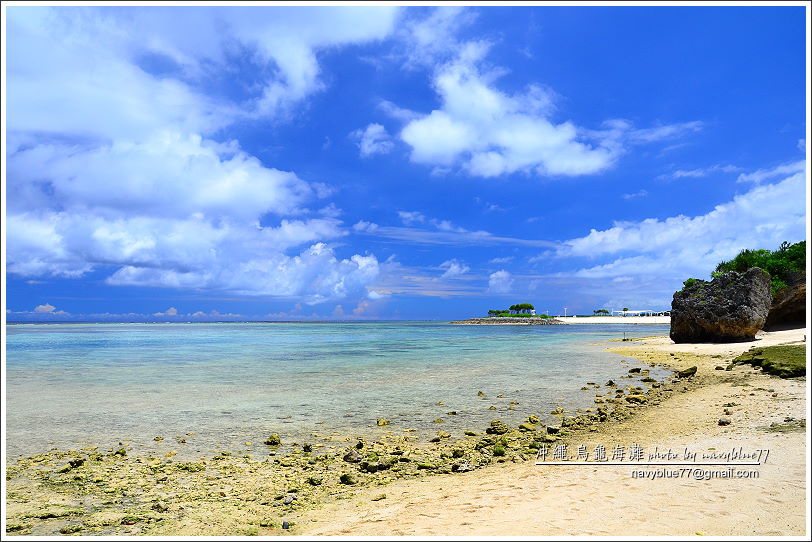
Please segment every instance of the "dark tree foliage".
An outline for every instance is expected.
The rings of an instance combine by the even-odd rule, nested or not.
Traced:
[[[806,241],[791,244],[785,241],[781,245],[778,250],[772,251],[764,249],[758,250],[743,249],[736,257],[729,261],[724,261],[718,264],[714,273],[721,273],[733,271],[744,272],[753,267],[758,267],[768,272],[771,278],[771,291],[773,295],[788,287],[788,282],[792,282],[792,274],[805,271],[806,265]]]
[[[793,281],[793,275],[805,271],[806,265],[806,241],[791,244],[785,241],[777,250],[773,251],[765,249],[754,250],[744,249],[732,260],[720,262],[712,274],[714,278],[723,273],[734,271],[742,273],[753,267],[758,267],[766,271],[771,276],[771,294],[775,295],[788,287],[788,283]],[[687,287],[697,282],[697,279],[689,278],[683,284]]]
[[[534,305],[533,305],[529,303],[522,303],[518,304],[510,305],[509,310],[534,310]]]

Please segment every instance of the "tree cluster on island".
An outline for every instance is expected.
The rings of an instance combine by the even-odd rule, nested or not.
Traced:
[[[530,312],[535,310],[534,305],[530,303],[519,303],[510,306],[508,309],[492,309],[488,311],[488,317],[524,317],[547,318],[552,318],[546,314],[537,315]]]

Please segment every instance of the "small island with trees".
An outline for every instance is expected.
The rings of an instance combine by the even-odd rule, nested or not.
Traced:
[[[512,305],[506,309],[494,309],[488,310],[488,316],[458,321],[451,322],[452,324],[467,325],[534,325],[561,324],[562,322],[547,314],[537,314],[533,304],[525,302]]]

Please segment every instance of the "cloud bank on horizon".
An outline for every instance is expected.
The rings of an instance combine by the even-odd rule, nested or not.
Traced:
[[[15,319],[203,319],[451,318],[525,300],[579,312],[620,305],[667,309],[671,295],[688,276],[707,276],[716,263],[746,248],[769,248],[805,238],[807,190],[803,8],[783,7],[658,10],[573,7],[462,8],[330,7],[15,7],[7,7],[7,317]],[[675,46],[681,20],[717,17],[716,32],[697,32],[697,50]],[[755,61],[748,51],[761,47],[781,56],[782,62]],[[732,88],[738,91],[723,102],[717,97]]]

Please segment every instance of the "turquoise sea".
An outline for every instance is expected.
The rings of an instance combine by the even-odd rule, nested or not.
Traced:
[[[559,405],[568,410],[591,407],[598,389],[581,390],[588,380],[600,384],[622,377],[637,363],[603,351],[609,338],[667,334],[667,326],[619,325],[459,326],[441,322],[374,322],[362,323],[19,324],[7,326],[6,391],[8,456],[29,455],[55,447],[99,446],[107,449],[125,440],[147,451],[161,435],[182,454],[199,455],[220,449],[241,450],[249,440],[257,447],[271,431],[279,433],[285,442],[329,436],[375,436],[387,431],[427,438],[441,429],[458,436],[466,429],[482,430],[494,418],[517,424],[532,413],[552,422],[551,410]],[[377,418],[390,419],[390,426],[377,427]],[[176,436],[184,436],[187,442],[178,447]]]

